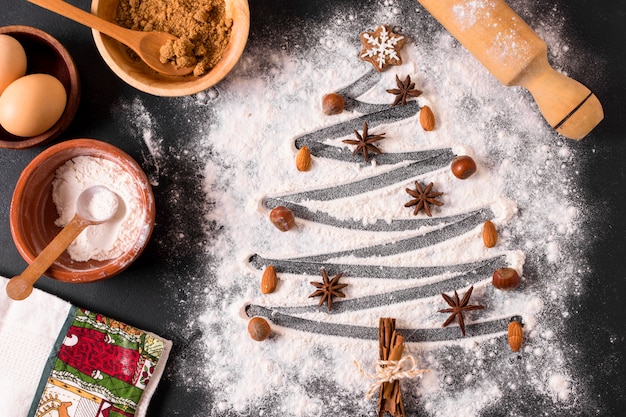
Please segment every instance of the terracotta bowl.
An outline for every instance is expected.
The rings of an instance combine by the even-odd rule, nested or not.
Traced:
[[[78,70],[71,56],[61,43],[50,35],[36,28],[25,26],[6,26],[0,28],[0,34],[10,35],[19,41],[26,52],[27,60],[27,74],[44,73],[54,76],[64,85],[67,95],[67,104],[64,112],[55,125],[40,135],[26,138],[13,135],[0,127],[0,148],[17,149],[24,149],[44,144],[58,137],[71,123],[79,107],[80,95],[80,86]]]
[[[108,143],[91,139],[75,139],[61,142],[45,150],[32,160],[23,171],[17,182],[10,206],[10,227],[13,239],[18,250],[29,265],[41,251],[62,229],[54,224],[58,216],[56,207],[52,199],[52,183],[57,169],[66,162],[78,156],[92,156],[106,159],[119,165],[134,179],[136,190],[142,201],[141,230],[135,242],[118,258],[102,261],[91,260],[83,262],[74,261],[65,251],[46,272],[46,276],[65,282],[84,283],[105,279],[120,273],[137,259],[146,246],[154,227],[155,215],[155,201],[149,181],[142,169],[128,154]]]
[[[213,69],[201,76],[169,76],[158,73],[151,69],[141,61],[135,59],[130,56],[126,47],[117,41],[94,30],[93,34],[96,45],[103,59],[116,75],[130,85],[144,92],[159,96],[184,96],[194,94],[204,90],[218,83],[229,73],[239,60],[244,50],[248,37],[250,22],[248,0],[225,0],[227,17],[230,17],[233,21],[229,43],[221,59]],[[115,22],[117,7],[119,0],[93,0],[91,6],[91,12],[108,21]]]

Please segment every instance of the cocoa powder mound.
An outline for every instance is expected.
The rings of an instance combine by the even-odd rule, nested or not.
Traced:
[[[169,42],[161,48],[161,61],[165,63],[171,61],[178,67],[194,66],[194,75],[199,76],[213,68],[220,59],[228,43],[233,20],[226,16],[225,0],[119,0],[116,18],[118,24],[129,29],[144,31],[161,31],[169,33],[180,38],[175,42]]]

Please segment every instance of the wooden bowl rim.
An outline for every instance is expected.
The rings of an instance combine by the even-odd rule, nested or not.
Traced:
[[[140,235],[138,240],[123,254],[119,258],[103,261],[101,266],[82,270],[78,269],[72,270],[53,265],[46,271],[45,275],[59,281],[77,283],[87,283],[109,278],[118,274],[131,265],[140,255],[148,244],[155,224],[156,208],[154,196],[149,180],[139,164],[128,154],[114,145],[94,139],[81,138],[61,142],[48,148],[39,154],[25,167],[18,180],[11,200],[9,218],[11,234],[17,249],[20,254],[27,263],[31,264],[37,255],[25,242],[19,224],[23,221],[22,214],[22,206],[29,190],[27,190],[27,183],[36,172],[38,166],[52,156],[70,150],[74,150],[79,148],[93,150],[102,154],[105,158],[110,160],[105,154],[111,157],[124,162],[124,169],[132,172],[133,177],[138,178],[138,183],[144,191],[145,213],[143,218],[144,226],[148,228],[147,232]]]
[[[172,77],[166,77],[156,74],[159,78],[149,79],[152,72],[146,65],[144,72],[135,69],[128,71],[119,64],[112,52],[119,49],[119,42],[95,30],[92,32],[97,49],[106,63],[116,75],[128,84],[141,91],[157,96],[174,97],[191,95],[210,88],[226,77],[240,59],[247,43],[250,26],[250,16],[248,0],[226,0],[227,5],[230,9],[233,21],[230,40],[221,60],[207,73],[199,77],[191,76],[193,75],[183,77],[179,80]],[[101,0],[92,0],[91,7],[91,13],[98,15]]]
[[[55,139],[64,131],[69,127],[77,112],[80,102],[80,79],[77,67],[73,59],[67,50],[56,38],[44,31],[34,27],[22,25],[12,25],[0,27],[0,34],[13,35],[29,35],[34,39],[39,39],[43,41],[42,43],[47,45],[54,49],[57,54],[62,58],[63,62],[67,68],[69,76],[69,87],[65,86],[68,93],[66,106],[62,115],[55,125],[42,134],[33,137],[23,138],[14,136],[16,140],[0,140],[0,148],[11,149],[25,149],[30,148],[47,143]]]

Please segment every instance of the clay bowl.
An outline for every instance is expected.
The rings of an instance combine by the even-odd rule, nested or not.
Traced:
[[[55,125],[40,135],[32,137],[21,137],[13,135],[0,127],[0,148],[17,149],[24,149],[44,144],[58,137],[71,123],[79,107],[80,95],[80,86],[78,70],[71,56],[61,43],[50,35],[36,28],[25,26],[6,26],[0,28],[0,34],[10,35],[19,41],[26,52],[27,60],[27,74],[44,73],[54,76],[64,85],[67,95],[67,103],[64,112]]]
[[[94,30],[93,34],[96,45],[105,62],[117,76],[130,85],[141,91],[158,96],[184,96],[194,94],[204,90],[218,83],[229,73],[239,60],[244,50],[248,37],[250,22],[248,0],[225,0],[227,17],[232,19],[232,25],[229,43],[221,59],[216,66],[202,76],[169,76],[158,73],[151,69],[141,61],[130,56],[126,47],[117,41]],[[93,0],[91,6],[91,12],[104,19],[115,23],[115,19],[119,0]]]
[[[145,174],[137,163],[126,153],[114,146],[104,142],[91,139],[76,139],[61,142],[43,151],[28,164],[18,179],[10,206],[10,228],[14,242],[20,254],[30,264],[40,252],[62,229],[53,223],[59,217],[52,196],[52,183],[57,169],[66,162],[78,156],[92,156],[106,159],[120,165],[134,180],[137,194],[141,201],[140,230],[135,241],[131,243],[120,257],[114,259],[102,261],[91,260],[83,262],[73,261],[65,251],[47,271],[45,275],[60,281],[76,283],[85,283],[105,279],[120,273],[137,259],[146,246],[154,227],[155,215],[155,201],[150,184]]]

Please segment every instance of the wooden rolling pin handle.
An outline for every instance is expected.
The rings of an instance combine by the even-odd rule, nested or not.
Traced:
[[[603,111],[602,106],[597,97],[584,85],[554,70],[549,64],[546,55],[534,63],[535,70],[529,70],[524,77],[520,78],[519,85],[529,90],[538,106],[540,111],[548,123],[560,134],[571,139],[580,140],[590,132],[603,118]]]
[[[505,86],[517,85],[524,87],[530,91],[546,121],[561,134],[566,137],[578,140],[588,134],[603,118],[603,111],[599,100],[582,84],[556,71],[549,65],[547,55],[547,44],[502,0],[477,0],[469,2],[465,0],[417,0],[427,10]]]

